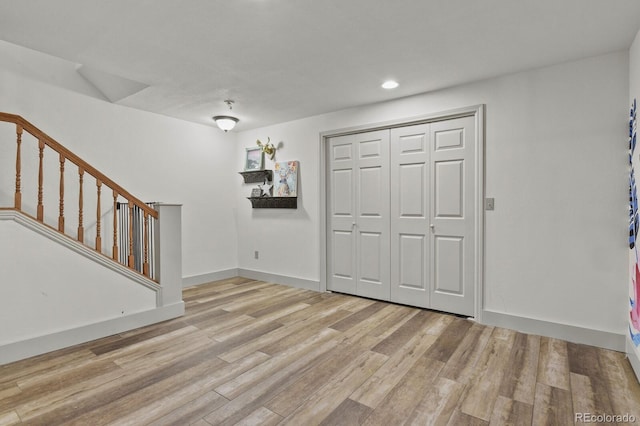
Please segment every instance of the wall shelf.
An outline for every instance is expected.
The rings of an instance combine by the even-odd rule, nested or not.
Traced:
[[[265,181],[272,181],[273,174],[272,170],[258,170],[254,171],[249,171],[239,172],[243,177],[245,183],[261,183]]]
[[[297,197],[246,197],[252,202],[252,208],[282,208],[297,209]]]

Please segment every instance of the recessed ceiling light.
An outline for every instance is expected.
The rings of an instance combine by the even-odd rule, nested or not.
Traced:
[[[393,89],[398,87],[399,85],[396,81],[390,80],[388,80],[383,83],[381,87],[385,89]]]

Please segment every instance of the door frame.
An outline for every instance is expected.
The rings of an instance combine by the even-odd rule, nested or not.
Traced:
[[[319,205],[320,243],[320,258],[319,262],[320,280],[319,291],[327,291],[327,279],[328,273],[327,252],[328,248],[327,239],[327,222],[328,218],[327,209],[328,205],[327,198],[327,180],[329,176],[327,172],[328,162],[328,138],[377,130],[388,129],[463,117],[474,116],[476,129],[475,136],[476,149],[475,154],[475,185],[474,189],[475,229],[474,318],[481,323],[484,303],[484,235],[485,221],[484,210],[485,188],[484,158],[485,150],[485,104],[479,104],[471,106],[419,116],[325,131],[320,133],[319,155],[320,161],[319,174],[319,186],[320,201]]]

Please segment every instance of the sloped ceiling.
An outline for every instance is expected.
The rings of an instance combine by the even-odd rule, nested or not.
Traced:
[[[346,108],[434,90],[494,76],[629,48],[640,26],[640,0],[254,0],[108,0],[25,0],[0,2],[0,39],[70,61],[86,72],[110,87],[101,90],[113,91],[111,102],[205,124],[212,124],[210,116],[228,112],[224,99],[235,99],[233,114],[241,119],[237,129],[242,130]],[[380,84],[390,77],[400,82],[400,88],[390,91],[381,90]]]

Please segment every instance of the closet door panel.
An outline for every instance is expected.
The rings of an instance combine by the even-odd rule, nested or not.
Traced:
[[[463,279],[464,269],[464,239],[460,237],[452,237],[436,236],[434,239],[434,251],[435,255],[434,264],[434,287],[436,292],[441,294],[464,295],[464,283]]]
[[[428,267],[429,263],[429,225],[428,221],[429,209],[429,189],[428,180],[430,176],[429,141],[428,124],[391,129],[391,154],[390,161],[392,189],[390,193],[391,209],[391,301],[422,307],[429,307]]]
[[[451,161],[439,161],[434,164],[434,187],[436,192],[434,194],[435,207],[434,218],[462,218],[464,213],[464,188],[462,184],[464,177],[464,160],[453,160]]]
[[[389,300],[389,175],[389,130],[384,130],[331,138],[328,145],[329,173],[327,188],[329,205],[328,231],[328,282],[326,287],[330,290],[384,300]]]
[[[398,165],[397,173],[399,177],[397,189],[399,198],[398,202],[399,206],[398,217],[403,218],[426,218],[428,213],[426,210],[427,205],[426,200],[427,191],[426,184],[428,175],[427,171],[428,167],[423,161],[418,163],[411,163]]]
[[[474,198],[475,178],[475,117],[464,117],[431,123],[430,138],[432,143],[431,158],[432,164],[430,184],[431,228],[430,296],[432,308],[454,313],[473,316],[474,312],[474,280],[475,260],[474,256],[475,220]]]
[[[365,232],[359,232],[359,245],[361,252],[358,257],[359,263],[360,281],[372,285],[383,285],[383,271],[382,264],[387,260],[382,258],[383,249],[383,239],[381,233]]]
[[[425,235],[403,234],[398,235],[399,243],[399,251],[398,255],[399,261],[398,269],[399,274],[398,279],[398,287],[402,289],[414,289],[420,292],[423,297],[426,286],[425,282],[426,272],[426,240]]]
[[[360,218],[371,218],[382,219],[385,214],[384,210],[386,203],[387,194],[382,194],[381,191],[384,185],[385,171],[381,166],[376,166],[372,167],[360,167],[359,174],[358,209]]]
[[[357,159],[356,169],[358,177],[356,187],[356,201],[357,216],[356,227],[358,236],[356,246],[358,272],[357,295],[383,300],[390,300],[389,235],[389,130],[381,130],[353,135]]]
[[[352,136],[330,138],[328,146],[329,172],[327,189],[328,209],[328,239],[327,244],[329,252],[327,258],[328,267],[327,284],[327,290],[356,294],[357,283],[356,244],[356,222],[357,218],[355,201],[356,183],[357,177],[354,172],[356,160]]]

